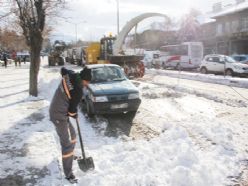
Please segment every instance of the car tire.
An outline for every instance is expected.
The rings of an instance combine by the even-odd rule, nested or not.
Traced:
[[[203,74],[207,74],[207,70],[206,67],[202,67],[200,70],[201,73]]]
[[[90,106],[89,100],[87,98],[86,101],[86,111],[89,118],[95,117],[94,116],[94,115]]]
[[[229,69],[228,68],[225,72],[225,75],[228,76],[233,76],[233,70]]]
[[[180,63],[179,65],[178,63],[175,67],[175,71],[176,70],[180,71],[181,69]]]
[[[61,57],[57,60],[59,60],[58,64],[59,66],[63,66],[64,65],[64,61],[62,57]]]

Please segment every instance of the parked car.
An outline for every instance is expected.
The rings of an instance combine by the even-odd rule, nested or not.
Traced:
[[[234,59],[228,56],[222,55],[215,54],[211,55],[206,55],[203,60],[200,66],[200,69],[201,73],[205,74],[209,72],[225,74],[229,76],[238,75],[248,75],[248,66],[244,64],[236,62]]]
[[[97,64],[93,65],[87,65],[87,67],[91,69],[92,73],[92,79],[89,85],[84,92],[83,103],[86,108],[87,115],[91,117],[95,114],[106,114],[128,112],[132,112],[135,114],[138,109],[141,102],[139,95],[139,91],[134,85],[125,75],[123,70],[120,66],[113,64]]]
[[[248,65],[248,55],[232,55],[231,57],[236,61],[241,63],[246,64]]]
[[[17,52],[17,58],[20,58],[21,60],[21,62],[30,62],[30,55],[28,51],[24,51],[22,52]]]

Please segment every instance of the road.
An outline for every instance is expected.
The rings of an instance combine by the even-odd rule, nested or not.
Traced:
[[[177,125],[185,128],[191,138],[195,146],[207,152],[214,146],[223,146],[223,148],[229,150],[231,153],[238,154],[242,157],[240,161],[240,175],[234,178],[232,177],[234,184],[238,183],[242,183],[246,180],[244,171],[247,167],[248,147],[247,143],[248,137],[248,127],[247,123],[248,111],[248,89],[243,88],[231,87],[224,85],[203,82],[183,79],[173,78],[167,76],[159,75],[146,74],[143,78],[133,82],[140,88],[142,99],[142,103],[134,120],[134,128],[137,128],[137,123],[139,123],[139,131],[141,131],[143,126],[145,133],[141,132],[137,133],[139,138],[141,134],[157,134],[149,137],[153,137],[160,134],[172,125]],[[152,129],[147,133],[147,128]],[[133,136],[135,139],[136,135],[134,132]]]
[[[237,158],[237,163],[240,168],[237,175],[230,175],[229,179],[233,185],[238,184],[246,184],[246,170],[248,167],[247,159],[248,155],[248,147],[247,143],[248,137],[248,127],[247,122],[248,112],[247,108],[248,104],[248,89],[242,88],[232,87],[225,85],[216,84],[190,80],[174,78],[163,75],[146,74],[143,78],[132,81],[140,90],[142,101],[138,112],[134,118],[128,120],[126,115],[118,115],[114,117],[105,117],[108,121],[105,134],[116,136],[125,134],[134,140],[144,139],[149,140],[157,137],[172,126],[178,126],[186,130],[188,134],[191,138],[194,146],[207,154],[214,149],[222,148],[229,153],[233,153]]]
[[[192,141],[194,148],[199,149],[208,156],[211,156],[213,152],[223,148],[223,152],[230,154],[234,157],[231,161],[237,165],[238,169],[237,174],[228,176],[227,180],[229,180],[228,184],[234,185],[238,184],[243,185],[247,184],[246,179],[248,164],[248,147],[247,143],[248,137],[248,127],[247,122],[248,112],[247,108],[248,104],[248,89],[244,88],[230,87],[230,86],[184,79],[173,78],[165,75],[156,75],[152,74],[146,74],[142,79],[133,80],[133,83],[139,88],[142,100],[140,107],[135,117],[130,119],[127,114],[111,116],[98,117],[93,123],[99,123],[95,125],[100,131],[105,130],[105,135],[110,136],[115,136],[119,137],[124,135],[133,140],[150,140],[159,136],[164,133],[173,126],[177,126],[185,130]],[[102,127],[103,121],[107,124],[104,130]],[[124,136],[123,140],[127,139]]]

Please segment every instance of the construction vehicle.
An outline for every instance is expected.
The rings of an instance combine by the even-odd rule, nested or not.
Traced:
[[[49,54],[48,59],[48,65],[51,66],[59,65],[60,66],[64,65],[64,61],[65,61],[62,55],[63,52],[65,48],[65,43],[62,41],[57,41],[59,40],[55,41],[52,49]]]
[[[114,54],[114,43],[116,39],[116,37],[112,37],[111,35],[108,37],[104,37],[100,40],[100,44],[99,42],[94,42],[90,44],[89,45],[85,50],[86,58],[86,64],[100,64],[109,63],[116,64],[123,67],[124,71],[128,77],[143,77],[145,71],[144,64],[140,61],[142,60],[144,56],[142,55],[127,55],[122,51],[117,54]]]
[[[85,52],[84,48],[86,47],[73,47],[75,48],[68,49],[66,52],[66,62],[73,64],[75,64],[79,66],[82,66],[85,62]]]
[[[168,18],[166,15],[158,13],[145,13],[135,17],[126,23],[126,24],[118,34],[118,38],[110,36],[108,37],[104,37],[99,41],[101,42],[94,42],[90,44],[89,44],[87,48],[85,48],[86,60],[86,64],[110,63],[116,64],[122,66],[125,72],[128,77],[143,77],[144,73],[145,73],[145,69],[144,65],[142,61],[144,57],[144,55],[138,55],[136,54],[132,55],[128,55],[122,50],[122,46],[126,37],[130,31],[134,28],[135,29],[135,33],[136,35],[137,27],[138,23],[142,21],[142,20],[150,17],[157,16]]]

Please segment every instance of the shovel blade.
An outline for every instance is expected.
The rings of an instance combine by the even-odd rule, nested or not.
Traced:
[[[77,160],[78,162],[79,167],[82,171],[86,172],[90,170],[94,170],[95,166],[94,165],[93,159],[92,157],[88,157],[88,158],[79,159]]]

